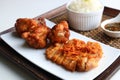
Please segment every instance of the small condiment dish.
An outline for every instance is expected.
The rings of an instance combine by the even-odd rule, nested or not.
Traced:
[[[106,20],[101,23],[101,27],[106,35],[107,35],[114,38],[120,38],[120,31],[114,31],[106,29],[105,27],[107,24],[116,23],[120,23],[120,12],[115,18],[109,19]],[[114,26],[113,25],[113,27],[114,27]]]

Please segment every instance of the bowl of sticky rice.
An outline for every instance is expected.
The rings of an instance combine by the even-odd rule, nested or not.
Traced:
[[[99,24],[100,26],[101,21],[104,8],[104,7],[100,1],[98,0],[72,0],[68,2],[66,6],[68,15],[68,20],[70,27],[71,27],[76,30],[85,31],[91,30],[97,28],[98,28]]]

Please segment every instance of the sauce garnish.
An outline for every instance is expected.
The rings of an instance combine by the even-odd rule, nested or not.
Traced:
[[[106,25],[105,24],[105,29],[112,31],[120,31],[120,22],[115,22],[117,23],[110,23]]]

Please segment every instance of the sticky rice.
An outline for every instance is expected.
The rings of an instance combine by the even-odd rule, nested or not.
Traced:
[[[97,11],[101,9],[103,5],[101,4],[99,0],[73,0],[68,7],[70,9],[75,12],[80,13],[86,13],[93,12]]]

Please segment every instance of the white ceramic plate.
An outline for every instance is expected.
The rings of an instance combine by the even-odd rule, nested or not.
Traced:
[[[62,79],[69,80],[91,80],[98,76],[100,74],[112,64],[120,55],[120,50],[109,46],[101,43],[99,42],[101,44],[104,54],[102,58],[99,63],[99,66],[96,68],[90,71],[86,72],[71,72],[66,70],[62,67],[46,59],[45,54],[45,49],[35,49],[31,48],[28,46],[26,44],[24,40],[16,36],[14,32],[10,32],[10,33],[5,34],[0,37],[4,40],[4,41],[21,55],[39,67],[53,74]],[[88,38],[73,31],[70,31],[70,39],[75,38],[76,38],[86,41],[95,41],[95,40]],[[47,20],[46,21],[46,22],[49,27],[53,27],[54,23]]]

